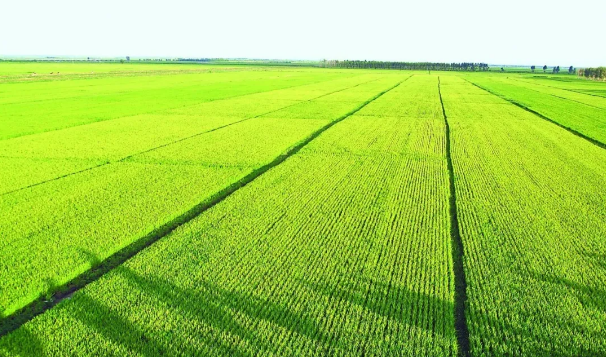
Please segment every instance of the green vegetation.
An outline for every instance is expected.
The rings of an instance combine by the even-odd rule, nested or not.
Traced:
[[[579,70],[578,73],[579,76],[591,79],[600,80],[605,80],[606,78],[606,67],[599,67],[595,68],[584,68]]]
[[[499,76],[470,76],[470,81],[484,89],[520,106],[527,108],[571,130],[596,141],[606,146],[606,99],[576,92],[572,92],[538,85],[529,84],[523,81],[515,81]]]
[[[451,126],[452,157],[456,179],[457,206],[465,252],[468,298],[467,312],[472,355],[585,356],[606,355],[606,293],[603,286],[606,276],[606,193],[603,188],[606,183],[606,151],[504,100],[495,102],[495,97],[459,78],[443,77],[442,84],[445,110]]]
[[[17,240],[2,248],[1,255],[8,257],[0,263],[7,276],[0,282],[3,292],[0,303],[5,313],[9,314],[68,282],[91,267],[85,251],[98,255],[101,261],[130,243],[180,216],[190,208],[263,165],[328,122],[345,114],[395,82],[392,78],[370,81],[368,77],[361,77],[273,92],[271,96],[274,106],[264,116],[251,107],[252,112],[231,118],[229,127],[223,122],[213,130],[198,127],[196,135],[182,135],[179,139],[159,145],[151,135],[139,136],[137,131],[126,131],[138,143],[122,147],[127,140],[111,136],[113,130],[124,131],[122,122],[114,120],[98,133],[106,155],[118,150],[118,156],[97,157],[107,161],[86,171],[5,195],[2,202],[0,230],[8,237],[27,236],[28,240]],[[80,136],[80,127],[23,138],[28,141],[16,140],[21,150],[13,147],[6,151],[36,158],[49,149],[47,136],[54,135],[50,142],[61,143]],[[90,153],[90,138],[94,137],[95,126],[87,126],[88,133],[80,140],[71,141],[74,145],[51,151],[49,159],[72,159],[75,154],[89,159],[101,154],[97,144]],[[335,108],[320,119],[313,119],[315,102],[321,108],[336,102]],[[292,108],[303,107],[313,111],[308,116],[304,110],[299,112],[299,119],[291,118]],[[186,116],[189,123],[172,124],[195,127],[197,116]],[[253,105],[259,98],[255,95],[247,99]],[[277,102],[282,93],[288,102]],[[222,101],[222,106],[231,107],[231,101]],[[29,250],[33,244],[41,249]],[[28,288],[15,288],[25,283]],[[291,101],[298,96],[300,101]]]
[[[320,67],[335,68],[348,68],[371,69],[411,70],[418,70],[463,71],[486,71],[490,70],[488,64],[482,63],[446,63],[424,62],[395,62],[356,60],[352,61],[348,60],[341,61],[337,60],[326,61],[326,60],[320,63]]]
[[[0,290],[0,356],[87,355],[216,355],[235,356],[262,355],[491,356],[495,355],[582,356],[606,355],[606,193],[606,100],[604,83],[557,75],[365,70],[357,69],[175,64],[8,63],[0,63]],[[42,68],[50,74],[31,76],[33,68]]]
[[[353,353],[364,350],[373,356],[397,353],[453,355],[456,350],[453,323],[449,226],[447,173],[444,149],[443,121],[439,119],[408,117],[376,118],[384,104],[396,105],[424,92],[426,99],[417,105],[438,107],[436,79],[419,77],[410,80],[366,106],[364,115],[355,114],[327,131],[296,155],[217,206],[94,284],[68,302],[71,308],[51,310],[59,315],[43,314],[45,321],[35,329],[58,343],[46,352],[57,354],[68,352],[71,342],[87,339],[86,353],[95,354],[233,354],[262,353],[301,354]],[[90,340],[93,321],[99,321],[118,300],[122,313],[111,313],[97,340]],[[73,327],[62,332],[50,326],[55,319]],[[141,335],[154,343],[140,346]],[[156,332],[155,326],[164,326],[169,329]],[[35,354],[37,346],[32,343],[30,352]],[[19,340],[19,333],[10,337]],[[418,215],[419,210],[430,216]]]

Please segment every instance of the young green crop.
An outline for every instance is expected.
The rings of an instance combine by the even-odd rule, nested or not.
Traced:
[[[0,356],[43,355],[411,355],[452,356],[465,351],[469,328],[470,355],[606,356],[605,304],[606,260],[606,150],[568,132],[574,130],[599,140],[604,117],[603,84],[559,76],[440,73],[440,91],[437,76],[419,72],[260,67],[201,67],[189,65],[102,65],[95,75],[81,72],[95,65],[62,66],[62,75],[33,76],[18,72],[33,66],[0,66]],[[6,336],[4,332],[20,325],[4,316],[30,317],[28,304],[48,299],[56,288],[71,281],[80,273],[93,282]],[[27,305],[24,315],[14,312]],[[467,319],[460,320],[462,305]]]
[[[442,83],[445,109],[451,128],[452,157],[456,181],[457,207],[465,251],[465,265],[468,299],[467,312],[472,355],[597,356],[606,354],[606,294],[603,286],[606,276],[604,265],[606,253],[606,192],[606,151],[537,116],[504,101],[492,103],[494,99],[486,92],[460,79],[444,77]],[[449,93],[459,93],[453,101]]]
[[[57,289],[119,250],[173,221],[201,203],[208,201],[218,192],[232,185],[253,171],[271,161],[292,146],[329,122],[317,119],[277,119],[249,116],[250,120],[164,145],[66,177],[22,190],[3,195],[0,204],[0,255],[8,257],[0,262],[2,277],[0,281],[0,307],[7,316],[31,302]],[[358,91],[368,84],[367,99],[375,95],[376,84],[364,76],[354,80],[325,85],[318,97],[332,98],[335,102],[351,88]],[[393,85],[397,78],[390,77],[379,80],[384,89]],[[303,91],[304,103],[310,103],[308,93]],[[361,103],[349,102],[349,111]],[[280,110],[273,109],[269,112],[279,116]],[[89,258],[90,253],[97,257],[93,263]],[[299,104],[284,103],[286,108]],[[223,105],[230,106],[230,101],[224,101]],[[93,149],[102,152],[97,144]],[[333,121],[341,114],[336,112]],[[287,91],[298,91],[294,88]]]
[[[588,98],[581,99],[572,95],[562,94],[555,96],[544,90],[538,91],[534,88],[526,87],[522,82],[511,80],[496,79],[491,77],[475,77],[469,78],[472,82],[487,90],[521,106],[528,108],[561,125],[599,142],[606,146],[606,108],[606,99],[579,94]]]
[[[220,99],[285,88],[345,77],[343,74],[333,74],[295,73],[271,76],[256,72],[217,73],[144,76],[138,76],[134,78],[108,78],[95,80],[95,86],[87,80],[51,82],[17,83],[7,84],[0,103],[0,139],[5,139],[135,115],[182,107]]]
[[[370,102],[364,115],[353,115],[328,130],[282,164],[269,171],[216,206],[53,309],[1,340],[0,349],[14,354],[29,353],[61,354],[76,349],[82,354],[157,355],[372,355],[376,356],[403,355],[456,356],[457,350],[453,321],[453,295],[448,186],[443,119],[405,117],[379,118],[383,106]],[[414,77],[376,100],[399,103],[431,83],[430,98],[417,105],[437,107],[437,78]]]
[[[6,140],[0,140],[0,156],[5,163],[0,170],[4,179],[0,184],[0,194],[16,190],[65,175],[94,167],[106,163],[118,161],[130,156],[208,132],[218,128],[262,115],[268,116],[283,108],[289,108],[298,103],[308,106],[312,105],[307,101],[363,83],[375,80],[376,76],[361,75],[348,78],[333,80],[258,93],[167,110],[154,113],[122,117],[110,120]],[[282,112],[279,116],[285,116]]]

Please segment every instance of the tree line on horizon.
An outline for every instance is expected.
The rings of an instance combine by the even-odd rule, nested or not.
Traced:
[[[602,67],[590,68],[582,68],[578,70],[578,74],[580,77],[584,77],[590,79],[606,80],[606,67]]]
[[[429,70],[452,71],[489,71],[489,66],[485,63],[450,63],[428,62],[392,62],[384,61],[350,60],[324,60],[320,62],[320,67],[333,68],[351,68],[374,69],[416,70]]]
[[[552,73],[560,73],[560,66],[555,66],[553,67],[552,68]],[[568,69],[568,73],[571,74],[572,74],[576,71],[575,70],[574,66],[570,66]],[[534,73],[536,69],[536,66],[533,65],[530,67],[532,72]],[[542,68],[544,73],[547,71],[548,67],[549,66],[545,65]]]

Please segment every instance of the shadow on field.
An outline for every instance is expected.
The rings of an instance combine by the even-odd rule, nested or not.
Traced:
[[[355,347],[361,354],[374,354],[364,344],[368,342],[370,331],[341,331],[338,322],[330,328],[323,325],[329,322],[329,316],[310,317],[292,310],[287,305],[226,289],[206,281],[196,281],[195,289],[185,289],[161,277],[144,275],[127,267],[121,266],[111,271],[129,285],[125,290],[107,289],[117,295],[99,302],[84,289],[55,308],[62,310],[62,316],[76,319],[94,331],[94,335],[85,338],[86,342],[69,343],[71,337],[83,338],[67,324],[47,332],[68,343],[63,346],[52,345],[53,350],[78,346],[87,350],[77,351],[82,354],[119,353],[144,356],[201,355],[245,356],[256,355],[288,355],[294,353],[286,348],[291,341],[308,348],[310,354],[329,355],[352,350],[353,346],[344,346],[339,337],[344,333],[354,335],[361,345]],[[453,304],[402,288],[392,287],[388,284],[360,278],[345,286],[325,283],[305,284],[320,295],[330,296],[329,305],[344,300],[387,318],[387,323],[375,329],[379,337],[386,333],[390,323],[396,321],[433,331],[435,321],[452,320]],[[45,356],[38,342],[27,346],[17,346],[14,342],[25,339],[35,341],[34,336],[28,336],[25,325],[12,335],[10,356]],[[438,328],[436,334],[447,334],[454,340],[454,331],[449,329],[445,332]],[[272,329],[258,326],[259,323],[280,327]],[[116,298],[123,298],[126,305],[121,305]]]
[[[602,269],[604,274],[606,274],[606,253],[601,254],[599,253],[594,253],[590,254],[585,254],[585,258],[586,257],[593,261],[598,267]]]
[[[272,346],[264,344],[259,337],[259,331],[255,330],[255,326],[242,326],[233,316],[234,314],[243,315],[253,321],[264,320],[296,333],[315,340],[323,340],[322,332],[314,321],[291,311],[288,307],[245,294],[227,290],[216,285],[205,281],[199,281],[196,290],[185,290],[158,278],[146,277],[127,269],[121,269],[119,273],[146,293],[150,293],[169,304],[173,309],[181,311],[212,327],[228,334],[237,336],[251,344],[258,350],[271,350]],[[226,349],[219,349],[233,356],[232,346],[227,344]]]
[[[27,328],[23,327],[19,332],[19,339],[10,345],[0,345],[0,357],[11,357],[15,356],[26,357],[40,357],[47,356],[44,351],[44,349],[39,337],[29,331]]]
[[[585,306],[586,306],[595,308],[606,314],[606,289],[589,285],[585,285],[563,277],[552,276],[542,273],[530,273],[529,276],[534,279],[554,285],[560,288],[564,288],[563,293],[572,293],[576,299],[577,299]]]
[[[405,287],[398,286],[361,276],[355,276],[346,283],[329,284],[325,282],[316,282],[304,281],[304,285],[330,299],[342,300],[359,307],[369,312],[385,317],[385,324],[376,328],[382,332],[374,339],[401,339],[414,338],[415,332],[411,330],[408,336],[396,326],[391,327],[398,331],[398,336],[390,336],[390,324],[400,324],[423,329],[431,335],[438,336],[442,339],[453,341],[453,349],[456,338],[454,327],[454,303],[429,294],[413,291]],[[350,333],[357,334],[360,340],[358,348],[359,355],[375,355],[377,351],[367,350],[371,332],[363,330],[358,325],[358,331],[347,331]],[[340,332],[337,327],[335,332],[337,340],[331,347],[330,352],[335,352],[331,349],[342,347],[345,351],[350,349],[342,344],[351,342],[338,340]],[[403,341],[399,341],[400,345],[394,343],[392,353],[397,353]],[[418,341],[413,340],[408,346],[418,345]],[[423,341],[423,344],[432,345],[434,341]],[[457,351],[450,351],[450,355],[455,356]],[[442,327],[441,323],[447,325]]]
[[[159,344],[153,339],[148,339],[143,331],[119,314],[113,309],[98,302],[85,293],[81,293],[77,299],[77,309],[74,309],[73,316],[102,336],[108,341],[122,346],[131,352],[144,356],[157,356],[165,354],[164,347]]]
[[[330,355],[351,352],[361,355],[375,354],[373,342],[393,341],[393,350],[404,345],[419,348],[418,329],[423,329],[438,338],[456,342],[454,328],[454,303],[422,292],[416,292],[404,287],[360,275],[343,276],[341,282],[322,279],[306,279],[300,282],[324,302],[334,307],[340,302],[385,318],[373,321],[373,331],[359,321],[356,330],[329,320],[330,316],[309,317],[304,313],[295,312],[287,305],[239,292],[193,277],[194,288],[184,288],[170,281],[168,277],[147,275],[119,265],[110,274],[127,285],[119,284],[120,288],[105,290],[115,294],[100,302],[83,290],[56,307],[66,321],[73,317],[95,332],[90,336],[82,336],[64,323],[57,325],[47,320],[45,326],[52,328],[53,342],[42,343],[40,335],[29,331],[30,326],[26,324],[9,336],[10,343],[0,343],[0,356],[45,356],[45,352],[77,347],[87,349],[76,352],[83,354],[115,353],[141,356],[204,355],[244,356],[257,355],[288,355],[290,351],[283,348],[290,342],[309,342],[310,354]],[[488,315],[479,307],[468,315],[471,330],[472,354],[498,355],[502,354],[542,356],[600,355],[604,347],[604,337],[571,321],[543,321],[551,317],[534,316],[531,312],[520,311],[515,321],[509,321],[507,309]],[[523,277],[562,288],[562,294],[574,294],[583,304],[606,312],[606,290],[582,285],[573,281],[535,272]],[[593,346],[577,346],[576,342],[549,339],[579,333],[597,342]],[[357,346],[351,346],[352,339],[344,336],[355,338]],[[410,332],[402,330],[403,326],[413,328]],[[96,260],[91,253],[91,265]],[[58,341],[66,341],[65,345],[58,345]],[[72,343],[71,338],[83,339]],[[420,343],[431,345],[431,340]],[[266,329],[268,324],[277,328]],[[553,328],[567,330],[559,332]],[[385,345],[387,351],[392,345]]]
[[[164,326],[162,317],[154,323],[153,328],[162,331],[151,334],[144,332],[152,327],[146,317],[141,327],[136,327],[117,314],[118,307],[109,309],[87,297],[79,299],[77,318],[94,329],[108,340],[138,354],[145,356],[172,355],[198,355],[207,354],[233,356],[249,356],[252,350],[254,354],[288,354],[281,345],[302,337],[311,342],[312,349],[324,355],[334,354],[341,350],[351,350],[352,346],[345,346],[338,340],[341,333],[338,325],[333,326],[330,333],[322,331],[326,316],[311,318],[291,310],[288,306],[246,294],[228,290],[207,281],[198,281],[195,289],[184,289],[164,279],[153,276],[146,276],[125,267],[119,267],[113,271],[134,286],[127,293],[145,295],[147,300],[151,297],[154,302],[155,312],[162,311],[162,306],[167,313],[179,314],[188,327],[183,329],[173,326]],[[323,295],[346,301],[387,318],[387,323],[376,330],[386,334],[390,323],[397,322],[425,329],[429,332],[454,340],[456,338],[452,329],[443,330],[435,327],[435,322],[453,319],[453,304],[434,297],[368,279],[360,278],[350,285],[306,284],[309,288]],[[374,353],[365,350],[369,331],[346,331],[360,337],[359,355]],[[264,330],[256,326],[260,322],[280,327],[280,330]],[[175,336],[172,342],[160,336]],[[174,343],[181,340],[185,341],[192,340],[196,343]],[[289,331],[286,335],[279,335],[281,330]],[[99,316],[106,316],[103,320],[99,321]],[[285,340],[273,342],[276,338]]]
[[[94,268],[101,264],[101,261],[95,254],[88,250],[81,248],[77,248],[77,252],[83,256],[88,262],[90,266],[90,268]]]
[[[598,329],[588,330],[589,324],[576,323],[578,317],[575,311],[563,310],[558,313],[559,306],[549,305],[537,305],[537,297],[534,292],[553,294],[560,296],[572,296],[587,308],[599,310],[602,315],[606,312],[606,290],[581,284],[566,278],[539,272],[527,271],[519,274],[524,286],[512,289],[509,293],[516,299],[512,303],[514,307],[503,306],[497,314],[497,318],[483,314],[479,307],[468,316],[481,316],[482,321],[476,317],[476,331],[470,331],[472,354],[501,355],[505,353],[508,355],[557,357],[572,356],[597,356],[606,355],[606,338]],[[526,302],[526,294],[530,294],[527,303],[534,304],[530,309],[524,309],[522,304]],[[548,291],[541,287],[540,283],[546,283],[551,287]],[[586,318],[594,319],[593,323],[601,323],[595,316]],[[470,326],[474,325],[474,321],[469,321]],[[541,313],[542,308],[546,310],[545,314]],[[560,309],[569,309],[563,305]]]
[[[160,278],[144,276],[124,267],[118,267],[114,271],[133,285],[134,289],[128,289],[129,298],[138,294],[154,298],[154,312],[167,311],[178,312],[188,326],[182,330],[177,326],[163,326],[161,316],[152,327],[145,310],[140,312],[145,322],[139,327],[129,321],[137,316],[131,316],[128,320],[119,312],[120,306],[108,307],[82,292],[76,296],[71,307],[74,317],[90,327],[107,340],[133,353],[144,356],[176,355],[195,355],[208,354],[211,350],[213,355],[249,356],[251,351],[275,352],[276,346],[267,342],[267,336],[275,331],[256,330],[256,323],[262,320],[284,328],[294,334],[302,335],[319,342],[326,340],[315,321],[295,313],[284,306],[252,296],[226,290],[209,282],[200,282],[195,290],[185,290]],[[190,339],[196,343],[174,343],[182,339],[186,341]],[[179,334],[189,330],[188,336]],[[244,319],[253,323],[243,323]],[[173,334],[175,339],[167,338]],[[236,315],[245,318],[236,319]],[[193,326],[202,327],[196,330]],[[148,332],[153,328],[154,332]]]
[[[405,288],[393,286],[387,283],[377,281],[363,277],[355,279],[355,284],[350,283],[337,285],[331,285],[324,283],[306,283],[306,285],[326,296],[333,296],[359,306],[372,312],[386,317],[389,321],[391,320],[407,324],[412,324],[433,331],[431,321],[428,326],[423,326],[410,318],[416,310],[430,308],[433,313],[426,317],[429,321],[436,319],[441,319],[445,316],[450,317],[453,313],[453,303],[445,301],[439,298],[422,293],[415,292]],[[442,313],[442,316],[436,316],[438,312]],[[434,331],[436,332],[443,335],[442,331]]]

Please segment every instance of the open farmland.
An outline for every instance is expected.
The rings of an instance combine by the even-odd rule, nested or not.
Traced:
[[[468,355],[606,356],[606,98],[596,94],[606,89],[606,83],[528,74],[427,72],[269,67],[120,64],[0,64],[0,356],[118,355],[123,356],[191,355],[260,356],[365,355],[447,356]]]

